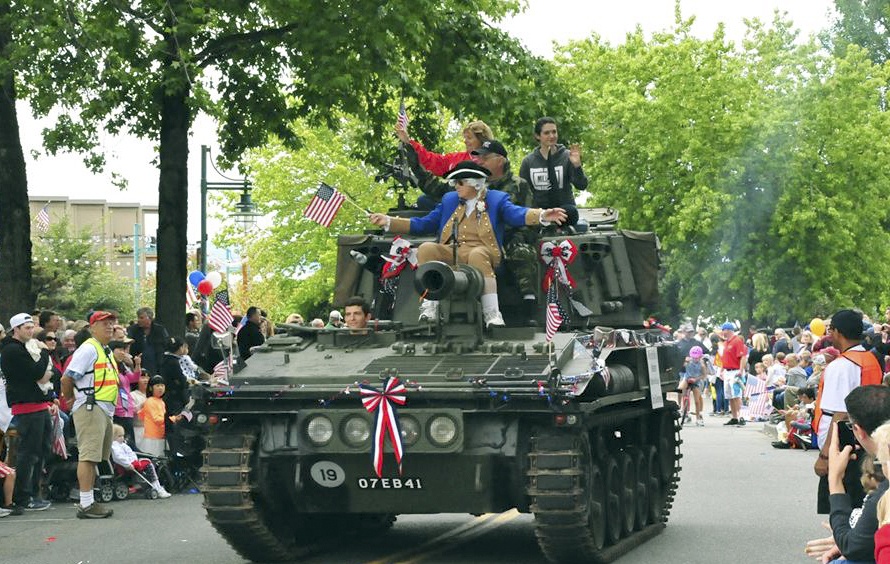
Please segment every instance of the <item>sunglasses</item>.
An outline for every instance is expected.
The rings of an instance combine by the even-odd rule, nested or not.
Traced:
[[[44,342],[53,341],[53,342],[57,341],[57,338],[55,337],[45,337],[43,340]]]

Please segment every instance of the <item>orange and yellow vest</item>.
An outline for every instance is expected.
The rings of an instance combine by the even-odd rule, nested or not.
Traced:
[[[849,360],[860,368],[860,385],[881,385],[883,378],[883,372],[877,359],[871,352],[865,351],[855,351],[848,349],[840,355]],[[812,425],[813,430],[818,433],[819,425],[822,414],[821,404],[825,375],[823,371],[822,377],[819,382],[817,398]]]
[[[108,353],[106,348],[94,338],[90,337],[86,342],[91,344],[96,349],[97,355],[97,359],[94,365],[93,382],[93,393],[95,400],[113,404],[117,404],[119,385],[119,381],[117,365],[113,357]]]

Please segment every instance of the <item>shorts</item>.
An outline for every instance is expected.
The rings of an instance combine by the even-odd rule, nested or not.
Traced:
[[[743,377],[738,370],[726,370],[723,375],[724,381],[724,388],[725,394],[728,399],[739,399],[743,397],[745,387]]]
[[[78,447],[78,456],[80,461],[84,461],[98,463],[109,459],[111,451],[112,438],[112,418],[103,411],[98,405],[88,412],[85,405],[75,410],[72,414],[76,432]]]

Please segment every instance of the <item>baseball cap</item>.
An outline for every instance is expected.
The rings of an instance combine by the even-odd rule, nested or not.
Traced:
[[[113,340],[108,343],[109,350],[113,350],[122,348],[126,348],[132,341],[132,339],[128,341],[120,340]]]
[[[13,316],[10,320],[10,330],[30,322],[34,323],[31,315],[27,313],[20,313]]]
[[[117,316],[113,313],[106,311],[97,311],[90,315],[89,322],[90,325],[104,320],[111,319],[117,320]]]
[[[824,354],[816,354],[813,358],[812,360],[813,364],[820,365],[826,365],[827,363]]]
[[[476,156],[484,156],[492,153],[507,157],[507,152],[503,145],[497,140],[489,140],[482,143],[478,149],[473,150],[470,154]]]
[[[730,322],[726,322],[721,325],[721,330],[735,330],[735,325]]]
[[[332,310],[329,315],[329,319],[342,319],[342,317],[341,313],[337,310]]]

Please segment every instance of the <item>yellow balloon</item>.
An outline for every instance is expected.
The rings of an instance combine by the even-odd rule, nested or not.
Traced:
[[[810,330],[815,336],[820,337],[825,334],[825,324],[823,320],[819,318],[813,318],[810,323]]]

